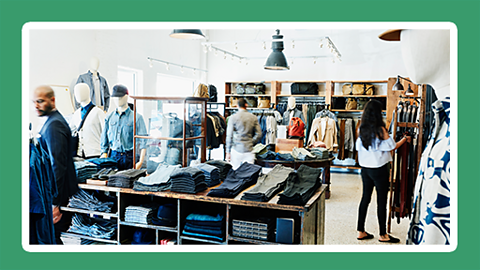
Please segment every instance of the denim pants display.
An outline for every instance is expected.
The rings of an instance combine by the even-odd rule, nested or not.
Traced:
[[[240,192],[256,183],[262,168],[261,166],[245,162],[240,165],[240,167],[236,170],[230,170],[226,178],[222,184],[218,187],[209,191],[208,196],[216,197],[231,198],[237,196]]]
[[[117,168],[120,170],[124,170],[133,168],[134,164],[133,163],[133,150],[129,151],[123,152],[112,151],[110,157],[111,158],[117,162]]]
[[[145,224],[152,224],[152,217],[154,213],[152,208],[139,206],[131,206],[133,205],[126,207],[125,214],[125,221],[127,222]]]
[[[317,159],[327,159],[329,158],[329,154],[328,149],[324,148],[311,148],[310,151],[315,157]]]
[[[116,234],[117,225],[109,221],[102,219],[97,219],[89,218],[83,215],[79,214],[75,214],[72,219],[71,225],[67,232],[74,233],[89,236],[95,238],[106,239],[110,239]]]
[[[294,177],[294,169],[290,168],[277,164],[268,174],[260,176],[258,180],[256,185],[251,189],[244,193],[241,199],[244,200],[254,201],[265,202],[269,201],[275,194],[282,190],[286,182],[290,177]]]
[[[380,235],[386,234],[387,201],[389,186],[389,174],[388,163],[379,168],[368,168],[362,167],[361,173],[363,188],[362,198],[359,207],[357,227],[357,231],[365,231],[365,221],[369,204],[371,200],[373,189],[375,186],[377,197],[377,213]]]
[[[172,173],[170,177],[171,185],[171,192],[181,192],[193,194],[203,191],[207,189],[207,185],[205,181],[205,176],[202,170],[197,168],[189,167],[183,167],[185,168],[180,168],[176,170]]]
[[[204,164],[206,163],[202,163],[197,165],[191,166],[201,170],[204,172],[205,180],[206,183],[208,187],[211,187],[219,184],[220,182],[220,172],[218,168],[212,165]]]
[[[285,189],[283,193],[279,194],[279,204],[298,205],[305,205],[312,196],[321,185],[321,181],[319,179],[323,172],[323,168],[312,168],[302,164],[298,169],[296,173],[296,177],[289,178],[286,184]]]
[[[69,202],[67,206],[73,208],[86,209],[86,210],[102,212],[110,213],[115,202],[107,201],[109,202],[103,202],[99,200],[94,196],[88,193],[82,189],[79,189],[79,191],[69,199]]]
[[[222,181],[226,178],[229,171],[231,170],[232,166],[231,164],[222,160],[211,160],[204,163],[210,165],[217,167],[219,170],[220,176],[220,180]]]
[[[137,181],[134,182],[133,190],[144,191],[162,191],[170,189],[171,185],[170,177],[172,173],[176,170],[180,168],[180,165],[176,165],[160,164],[157,168],[153,173],[149,175],[144,177],[140,177]]]
[[[109,186],[127,188],[132,188],[133,186],[133,182],[134,182],[139,178],[146,175],[146,170],[144,169],[139,170],[135,169],[128,169],[130,170],[121,171],[113,175],[109,176],[109,181],[108,179],[107,186]]]
[[[304,148],[300,148],[294,147],[292,151],[292,157],[293,155],[294,159],[301,160],[313,160],[315,159],[315,155],[314,155],[305,149]]]
[[[276,156],[276,153],[270,150],[266,150],[268,151],[262,154],[258,154],[255,156],[259,159],[264,160],[275,160]]]
[[[93,163],[86,161],[75,161],[74,164],[77,176],[77,182],[80,183],[85,183],[87,179],[90,179],[96,172],[97,174],[97,165]]]
[[[294,160],[293,156],[289,153],[276,153],[275,160],[279,160],[294,161]]]
[[[185,225],[182,234],[188,236],[201,238],[210,240],[219,241],[224,241],[225,237],[224,222],[224,216],[219,214],[215,215],[211,215],[203,214],[192,213],[187,216]]]
[[[115,159],[111,158],[93,158],[85,160],[87,161],[97,165],[98,170],[100,170],[104,168],[117,168],[117,162]]]

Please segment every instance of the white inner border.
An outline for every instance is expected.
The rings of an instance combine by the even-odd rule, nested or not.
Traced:
[[[199,249],[199,245],[177,245],[173,246],[153,245],[143,246],[139,245],[97,246],[77,246],[29,245],[29,174],[29,132],[28,128],[29,116],[27,111],[22,112],[22,231],[22,247],[29,252],[452,252],[457,248],[458,242],[458,155],[457,141],[458,137],[457,114],[458,100],[457,96],[458,92],[458,31],[456,25],[450,22],[29,22],[22,27],[22,108],[29,108],[30,96],[30,90],[33,86],[29,84],[30,38],[30,30],[90,29],[95,30],[143,30],[189,28],[212,29],[278,29],[377,29],[381,30],[392,29],[450,29],[450,76],[451,120],[450,124],[451,140],[451,171],[450,175],[451,199],[450,245],[413,246],[409,245],[288,245],[273,245],[269,246],[257,245],[240,246],[236,245],[202,245]]]

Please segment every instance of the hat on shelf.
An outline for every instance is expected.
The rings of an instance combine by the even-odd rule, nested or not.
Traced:
[[[113,86],[112,97],[122,97],[128,94],[128,90],[126,86],[120,84]]]
[[[131,244],[136,245],[147,245],[153,243],[155,240],[155,234],[152,230],[148,229],[140,228],[136,230],[133,235],[133,240]]]
[[[159,206],[156,219],[152,219],[152,222],[157,225],[164,226],[173,226],[176,224],[177,220],[177,215],[176,217],[177,211],[176,206],[172,204],[164,204]]]
[[[400,32],[405,29],[390,29],[377,36],[381,39],[387,41],[400,41]]]

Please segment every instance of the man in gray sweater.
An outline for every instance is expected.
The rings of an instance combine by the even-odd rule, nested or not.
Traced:
[[[244,98],[240,98],[238,101],[238,112],[229,118],[227,126],[226,149],[226,160],[232,164],[232,168],[236,169],[244,162],[254,163],[255,159],[255,155],[252,151],[254,145],[259,142],[262,136],[262,131],[256,116],[246,110],[247,104]]]

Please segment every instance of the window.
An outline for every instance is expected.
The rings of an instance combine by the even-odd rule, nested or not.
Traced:
[[[141,90],[142,86],[141,84],[143,75],[143,71],[131,68],[120,66],[118,66],[118,74],[117,72],[118,83],[126,86],[129,92],[129,96],[132,96],[141,95],[143,91]],[[129,103],[133,103],[133,99],[129,98],[128,101]]]
[[[164,97],[186,97],[193,96],[194,88],[196,81],[193,79],[185,78],[162,74],[157,74],[157,80],[156,84],[157,96]],[[164,103],[162,108],[164,112],[172,112],[177,113],[178,117],[183,118],[183,108],[180,106],[176,106],[173,104]]]

